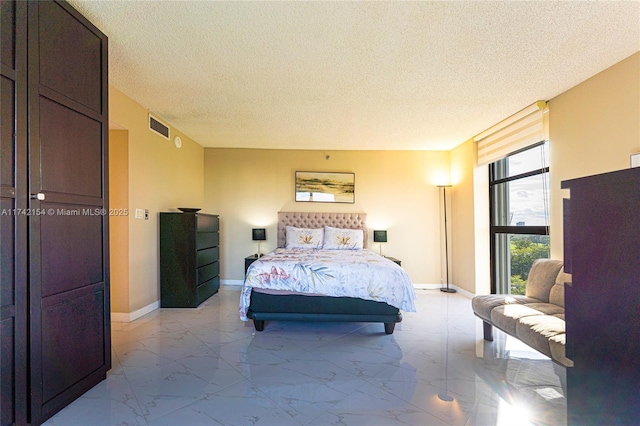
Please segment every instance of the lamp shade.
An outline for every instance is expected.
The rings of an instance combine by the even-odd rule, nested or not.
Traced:
[[[266,229],[264,228],[256,228],[252,229],[252,239],[255,241],[262,241],[266,240]]]
[[[373,236],[374,242],[387,242],[387,231],[385,230],[374,230],[374,232]]]

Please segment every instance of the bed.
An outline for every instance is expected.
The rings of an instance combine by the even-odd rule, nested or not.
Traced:
[[[247,271],[240,298],[240,318],[245,321],[252,320],[257,331],[263,331],[268,320],[292,321],[383,322],[385,334],[393,334],[396,323],[403,321],[401,311],[415,312],[415,292],[410,279],[404,270],[395,263],[367,249],[366,213],[334,213],[278,212],[278,248],[252,263]],[[290,241],[304,241],[315,245],[321,233],[329,241],[339,241],[340,245],[326,243],[308,248],[308,244],[298,245]]]

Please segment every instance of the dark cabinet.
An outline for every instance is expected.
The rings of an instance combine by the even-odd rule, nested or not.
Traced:
[[[401,260],[398,259],[393,257],[385,256],[384,257],[390,260],[400,266],[401,266]]]
[[[571,273],[572,282],[565,286],[566,354],[574,363],[574,367],[567,369],[567,399],[568,423],[574,425],[620,425],[637,424],[640,410],[640,370],[638,366],[640,354],[640,167],[562,182],[562,188],[570,189],[570,198],[564,201],[565,272]]]
[[[0,18],[1,42],[1,67],[0,94],[1,98],[0,121],[0,206],[1,210],[0,219],[0,364],[0,425],[26,424],[28,416],[28,321],[27,234],[28,230],[27,216],[12,213],[28,209],[27,186],[27,98],[26,37],[20,37],[16,32],[16,26],[26,29],[26,3],[2,1]]]
[[[17,2],[1,0],[1,108],[0,145],[2,149],[0,167],[0,236],[2,261],[0,276],[0,424],[40,424],[105,378],[111,364],[108,239],[109,223],[107,215],[90,214],[108,208],[108,175],[107,171],[108,121],[107,37],[64,1]]]
[[[176,307],[196,307],[219,290],[220,285],[219,238],[219,216],[199,213],[179,213],[168,212],[160,214],[160,277],[161,307],[167,308]]]
[[[256,254],[255,254],[245,257],[244,262],[245,278],[249,267],[250,267],[250,265],[258,259],[258,255]]]

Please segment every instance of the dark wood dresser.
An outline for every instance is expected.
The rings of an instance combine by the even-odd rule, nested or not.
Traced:
[[[640,167],[570,180],[562,182],[562,188],[570,189],[570,198],[564,200],[564,226],[565,272],[572,273],[572,283],[565,286],[566,355],[575,362],[573,368],[567,368],[567,395],[568,425],[623,425],[638,424],[640,409],[640,371],[638,367],[640,356]]]
[[[219,290],[220,285],[219,240],[219,215],[196,213],[184,213],[162,212],[160,216],[160,277],[161,307],[165,308],[180,307],[196,307]]]

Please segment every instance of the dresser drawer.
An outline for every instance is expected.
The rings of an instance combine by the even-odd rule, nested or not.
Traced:
[[[196,232],[219,232],[219,217],[215,215],[196,215]]]
[[[220,266],[218,261],[209,264],[198,268],[197,268],[196,272],[197,276],[197,284],[201,284],[205,282],[218,275],[219,273]]]
[[[220,278],[219,276],[203,283],[196,288],[196,306],[198,305],[215,293],[219,290],[220,284]]]
[[[219,247],[213,247],[208,249],[198,250],[197,253],[197,259],[196,266],[199,267],[215,262],[219,260]]]
[[[196,235],[196,247],[198,250],[213,247],[219,245],[219,232],[205,232],[207,233],[198,232]]]

